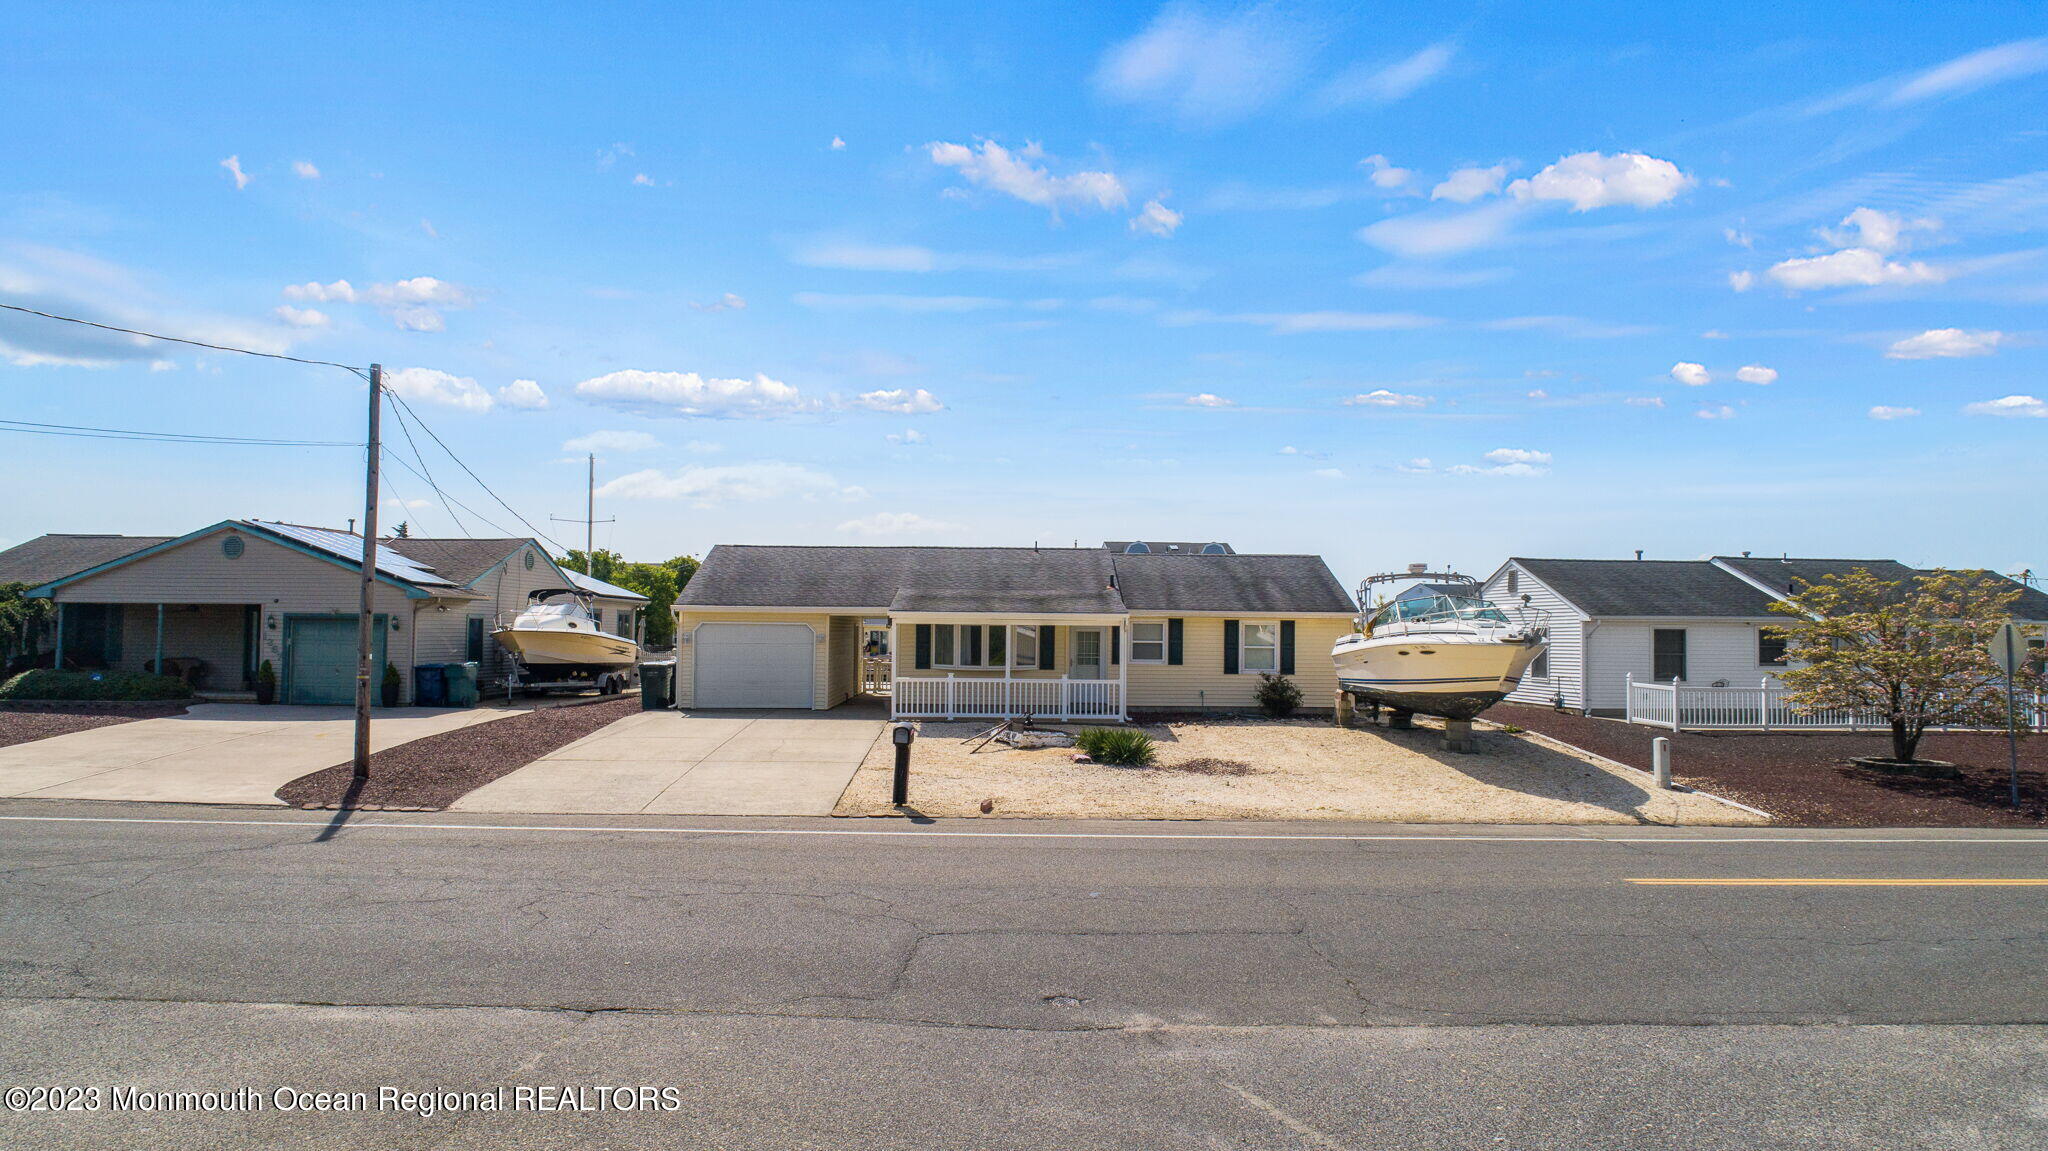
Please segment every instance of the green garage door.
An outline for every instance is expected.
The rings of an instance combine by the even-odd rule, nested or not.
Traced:
[[[284,696],[286,703],[320,705],[353,704],[357,661],[357,616],[287,618]],[[373,643],[373,700],[379,691],[385,655],[386,616],[374,616]]]

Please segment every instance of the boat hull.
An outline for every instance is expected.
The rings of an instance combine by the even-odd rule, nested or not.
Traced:
[[[1333,651],[1339,688],[1365,701],[1399,710],[1469,721],[1516,689],[1528,668],[1545,647],[1541,637],[1511,641],[1448,635],[1402,635],[1340,642]]]
[[[496,640],[527,666],[574,666],[621,667],[633,665],[639,657],[638,647],[629,639],[607,633],[543,629],[506,628],[493,633]]]

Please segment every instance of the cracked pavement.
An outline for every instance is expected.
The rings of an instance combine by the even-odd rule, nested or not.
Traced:
[[[2048,1142],[2048,907],[2044,888],[1649,888],[1622,883],[1627,876],[2048,876],[2048,836],[1989,845],[1933,833],[1877,844],[1860,835],[1560,830],[1535,837],[1378,839],[1282,838],[987,838],[635,834],[433,828],[447,817],[378,816],[320,840],[324,819],[263,813],[279,824],[0,822],[0,1081],[182,1087],[395,1085],[473,1090],[514,1082],[678,1085],[689,1105],[675,1116],[0,1116],[7,1146],[392,1146],[575,1146],[647,1141],[714,1147],[1642,1147],[2027,1147]],[[730,828],[838,829],[908,825],[826,820],[726,820]],[[104,816],[107,805],[12,803],[0,815]],[[1113,825],[975,821],[974,829],[1117,831]],[[121,806],[121,816],[205,818],[207,809]]]

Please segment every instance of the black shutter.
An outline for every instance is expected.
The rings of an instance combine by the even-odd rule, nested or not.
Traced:
[[[1171,665],[1182,665],[1184,652],[1184,620],[1179,618],[1172,618],[1167,621],[1167,662]]]
[[[1239,674],[1239,621],[1232,619],[1223,621],[1224,646],[1223,655],[1223,673],[1229,675]]]
[[[1283,675],[1291,675],[1295,673],[1295,620],[1282,620],[1280,624],[1280,632],[1279,673]]]
[[[1039,670],[1052,670],[1056,667],[1055,656],[1055,637],[1057,629],[1052,625],[1040,625],[1039,632]]]
[[[920,669],[930,669],[932,665],[932,625],[921,623],[915,625],[915,668]]]
[[[1110,664],[1115,665],[1120,664],[1121,648],[1121,626],[1112,626],[1110,641],[1111,646],[1110,657]]]

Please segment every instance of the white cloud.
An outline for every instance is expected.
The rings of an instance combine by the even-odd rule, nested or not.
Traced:
[[[1583,152],[1563,157],[1531,178],[1515,181],[1508,189],[1517,199],[1570,202],[1574,211],[1582,212],[1605,206],[1620,205],[1648,208],[1669,202],[1696,182],[1671,162],[1639,153],[1621,153],[1610,156],[1597,152]]]
[[[201,341],[275,353],[288,352],[297,334],[267,316],[261,320],[166,308],[147,282],[154,280],[124,266],[76,251],[20,242],[0,246],[0,297],[17,305],[130,329],[171,332]],[[135,336],[72,324],[53,323],[17,312],[0,312],[0,359],[19,367],[71,367],[102,369],[125,363],[147,364],[151,370],[165,370],[177,362],[169,357],[190,355],[205,358],[209,354]]]
[[[1428,406],[1432,401],[1431,397],[1414,394],[1405,394],[1382,388],[1348,397],[1342,400],[1343,405],[1387,408],[1418,409]]]
[[[1445,41],[1429,46],[1400,61],[1382,67],[1356,66],[1335,78],[1323,90],[1322,97],[1326,104],[1340,107],[1363,102],[1390,103],[1404,98],[1437,77],[1448,67],[1456,52],[1456,43]]]
[[[1750,290],[1754,285],[1755,277],[1753,272],[1746,270],[1740,270],[1729,274],[1728,281],[1731,288],[1738,293]]]
[[[842,137],[835,135],[832,139],[829,146],[833,150],[844,150],[847,146],[846,142]]]
[[[549,399],[536,381],[529,379],[517,379],[497,391],[497,401],[505,406],[529,410],[546,409],[549,405]]]
[[[1397,167],[1391,164],[1384,155],[1374,154],[1361,161],[1361,166],[1368,168],[1370,172],[1369,179],[1375,186],[1384,190],[1396,190],[1407,186],[1415,176],[1414,170]]]
[[[1954,328],[1928,330],[1918,335],[1896,341],[1886,351],[1887,358],[1899,359],[1959,358],[1992,355],[2005,337],[2003,332],[1992,330],[1968,331]]]
[[[1695,412],[1697,418],[1705,420],[1727,420],[1736,418],[1738,413],[1734,407],[1726,405],[1704,407]]]
[[[1732,245],[1747,249],[1754,248],[1754,237],[1746,232],[1734,227],[1724,227],[1723,232],[1724,238]]]
[[[326,327],[331,323],[330,317],[317,309],[307,308],[303,309],[281,304],[274,310],[274,314],[285,323],[293,328],[310,329]]]
[[[660,442],[652,435],[644,432],[616,430],[599,430],[565,441],[562,446],[562,451],[577,452],[630,452],[650,450],[660,446]]]
[[[1546,400],[1550,398],[1547,390],[1543,389],[1535,389],[1526,393],[1526,397],[1532,400]]]
[[[282,294],[288,299],[303,301],[330,302],[355,302],[358,294],[347,280],[337,280],[331,284],[323,285],[317,282],[289,285],[282,289]]]
[[[456,376],[445,371],[423,368],[407,368],[385,374],[383,382],[387,389],[406,400],[457,408],[465,411],[482,412],[490,410],[495,402],[490,394],[472,378]]]
[[[1466,288],[1496,283],[1512,278],[1512,268],[1499,267],[1457,270],[1425,265],[1391,263],[1383,265],[1354,277],[1352,282],[1362,287],[1421,290]]]
[[[237,189],[241,190],[246,188],[250,181],[250,176],[245,173],[240,163],[238,155],[233,155],[220,161],[219,165],[230,174]]]
[[[842,533],[870,537],[921,535],[946,535],[964,532],[965,528],[953,523],[928,518],[912,513],[881,512],[867,517],[841,522],[836,529]]]
[[[635,186],[646,187],[650,187],[654,186],[656,182],[652,177],[645,173],[636,173],[633,177],[631,183]]]
[[[1909,219],[1867,207],[1858,207],[1842,220],[1840,229],[1820,229],[1820,235],[1839,248],[1861,247],[1887,254],[1897,251],[1904,245],[1907,232],[1937,230],[1940,222],[1932,219]]]
[[[2031,395],[2010,395],[1994,400],[1968,404],[1963,410],[1964,414],[2019,418],[2048,418],[2048,403]]]
[[[1417,474],[1426,474],[1434,471],[1434,466],[1432,460],[1426,457],[1418,457],[1396,466],[1399,471]]]
[[[915,429],[907,429],[900,433],[890,433],[885,436],[886,441],[893,444],[912,445],[922,444],[926,442],[926,436],[921,432]]]
[[[388,306],[415,305],[430,305],[448,307],[466,307],[471,303],[468,291],[459,285],[430,276],[420,276],[383,284],[373,284],[366,294],[371,303]]]
[[[1274,5],[1258,4],[1215,16],[1186,5],[1166,5],[1140,34],[1108,50],[1093,77],[1097,92],[1107,99],[1143,106],[1191,123],[1213,125],[1236,121],[1277,99],[1295,85],[1314,47],[1307,30]]]
[[[715,454],[725,450],[724,445],[717,442],[701,440],[690,440],[684,446],[686,451],[698,454]]]
[[[1628,397],[1623,400],[1624,404],[1630,406],[1654,408],[1662,409],[1667,405],[1662,397]]]
[[[1962,56],[1922,72],[1904,82],[1879,101],[1880,106],[1899,107],[1935,98],[1969,92],[1988,85],[2048,70],[2048,37],[2010,42]]]
[[[978,148],[946,142],[932,142],[927,149],[933,163],[956,169],[971,183],[1056,212],[1064,205],[1105,210],[1126,206],[1127,194],[1122,182],[1109,171],[1083,171],[1065,176],[1052,176],[1048,168],[1029,163],[1042,155],[1034,146],[1014,153],[992,140],[983,139]]]
[[[445,329],[438,308],[466,308],[473,302],[468,290],[459,285],[428,275],[386,283],[372,284],[368,289],[357,289],[345,279],[323,284],[316,281],[285,286],[281,293],[288,299],[299,301],[368,303],[382,309],[400,330],[435,332]]]
[[[1741,382],[1757,385],[1771,385],[1780,377],[1777,370],[1764,366],[1751,364],[1739,368],[1735,374],[1736,379]]]
[[[866,498],[868,493],[858,486],[844,485],[828,474],[804,465],[773,461],[763,461],[744,464],[712,466],[690,466],[671,472],[649,469],[623,475],[600,486],[599,496],[635,499],[682,500],[701,508],[726,503],[797,499],[811,500],[828,499],[852,501]]]
[[[1878,405],[1871,407],[1868,411],[1868,417],[1873,420],[1888,421],[1903,419],[1919,416],[1922,412],[1917,408],[1897,406]]]
[[[1312,475],[1318,478],[1329,480],[1342,480],[1346,478],[1346,473],[1337,467],[1313,469]]]
[[[1450,214],[1421,212],[1385,219],[1360,229],[1356,234],[1360,240],[1402,257],[1427,258],[1449,255],[1487,246],[1503,236],[1518,214],[1515,204],[1504,201]]]
[[[1160,199],[1155,198],[1148,201],[1137,215],[1128,222],[1131,230],[1163,238],[1172,236],[1184,220],[1182,214],[1166,207]]]
[[[1431,200],[1444,200],[1464,204],[1499,193],[1503,186],[1509,167],[1504,163],[1487,167],[1469,166],[1457,169],[1431,190]]]
[[[779,416],[817,410],[820,404],[801,395],[797,388],[760,374],[750,378],[705,378],[697,373],[627,369],[578,382],[574,389],[576,395],[592,402],[616,408],[688,416],[743,417]]]
[[[1712,377],[1704,365],[1690,362],[1678,362],[1669,371],[1670,377],[1678,382],[1687,386],[1703,386],[1711,382]]]
[[[907,415],[932,413],[943,410],[943,405],[928,390],[920,389],[892,389],[872,391],[860,394],[850,402],[850,406],[867,410]]]
[[[292,163],[292,170],[297,177],[307,180],[318,180],[321,176],[319,169],[312,162],[305,160],[299,160]]]
[[[407,306],[391,308],[387,313],[396,327],[401,330],[423,332],[439,332],[445,330],[445,322],[440,313],[432,308]]]
[[[1187,405],[1215,409],[1228,408],[1236,406],[1234,401],[1212,393],[1203,392],[1187,396],[1183,402]]]
[[[1458,464],[1446,469],[1452,474],[1534,477],[1547,474],[1552,460],[1551,453],[1530,449],[1498,448],[1484,454],[1485,465]]]
[[[743,310],[748,306],[747,301],[736,293],[726,292],[717,300],[709,303],[693,301],[688,306],[693,310],[701,312],[719,312],[737,310]]]
[[[1887,260],[1881,252],[1868,248],[1848,248],[1828,255],[1788,259],[1772,266],[1767,274],[1786,289],[1794,291],[1835,287],[1897,285],[1941,282],[1948,277],[1945,271],[1920,261],[1902,262]]]

